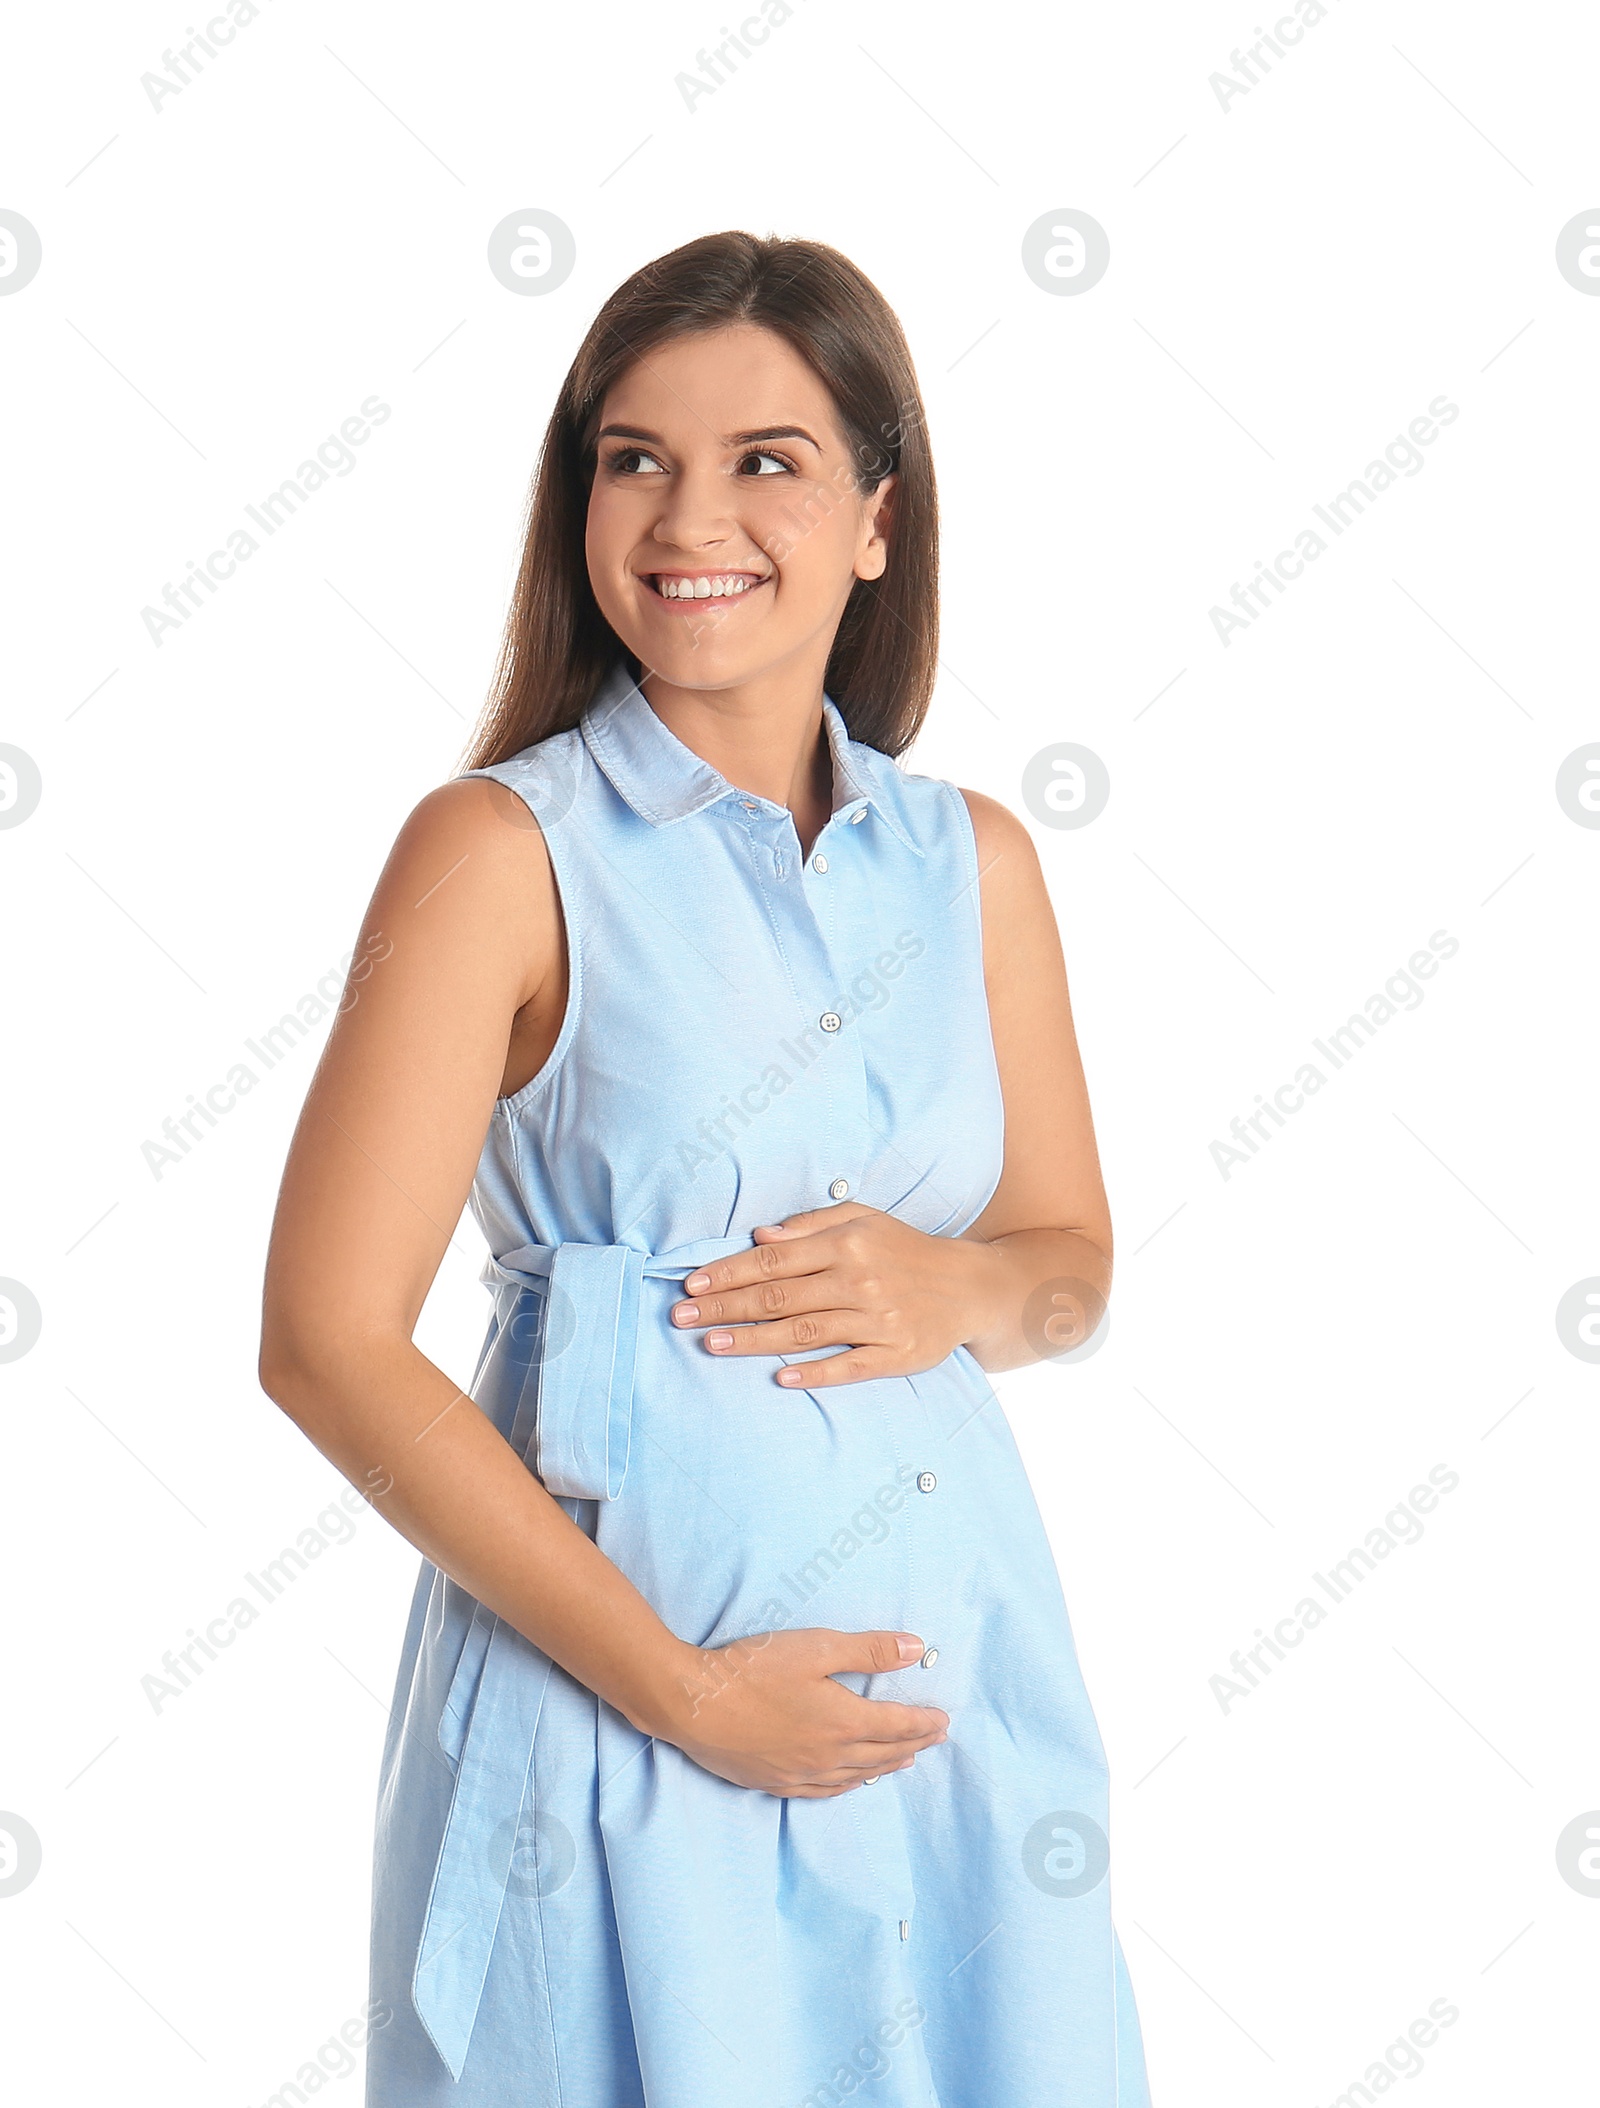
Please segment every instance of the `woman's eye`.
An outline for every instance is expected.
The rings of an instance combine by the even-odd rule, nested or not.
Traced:
[[[606,466],[611,473],[630,479],[645,475],[660,475],[668,472],[658,458],[642,448],[620,449],[608,457]],[[784,456],[762,450],[754,450],[740,459],[738,474],[750,476],[794,473],[794,465]]]
[[[743,457],[740,464],[740,474],[749,473],[748,464],[752,462],[773,464],[779,472],[790,472],[793,466],[781,455],[757,450]],[[756,469],[756,475],[770,473],[766,470]]]

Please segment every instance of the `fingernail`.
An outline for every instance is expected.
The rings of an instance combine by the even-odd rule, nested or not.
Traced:
[[[715,1330],[707,1334],[707,1345],[713,1351],[722,1352],[733,1346],[733,1334],[725,1330]]]
[[[693,1302],[684,1302],[674,1307],[672,1315],[675,1321],[681,1324],[691,1323],[698,1319],[700,1314],[698,1305]]]
[[[686,1292],[691,1295],[702,1292],[709,1287],[709,1275],[703,1271],[690,1274],[685,1280],[683,1285]]]
[[[924,1650],[921,1640],[913,1636],[902,1634],[897,1637],[897,1645],[900,1658],[904,1663],[919,1660]]]
[[[778,1373],[777,1379],[780,1383],[792,1387],[802,1384],[804,1380],[804,1376],[801,1370],[786,1367]]]

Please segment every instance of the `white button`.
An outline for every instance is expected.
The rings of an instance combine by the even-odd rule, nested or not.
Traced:
[[[858,824],[865,818],[865,808],[862,807],[853,812],[850,817],[851,824]]]
[[[936,1488],[937,1482],[936,1475],[930,1471],[923,1471],[917,1475],[916,1483],[919,1490],[924,1493],[930,1493]]]
[[[831,1182],[828,1189],[830,1197],[835,1201],[840,1201],[848,1195],[849,1189],[849,1183],[846,1179],[838,1178]]]
[[[841,1027],[842,1019],[838,1013],[827,1011],[822,1014],[819,1019],[819,1024],[822,1030],[829,1033],[835,1032]]]
[[[899,1920],[899,1935],[901,1942],[909,1941],[910,1925],[908,1920]]]
[[[826,873],[829,867],[828,858],[824,855],[818,854],[813,857],[812,868],[819,873]]]
[[[925,1668],[931,1668],[937,1661],[939,1657],[939,1651],[937,1647],[931,1647],[926,1650],[921,1658],[921,1665]]]

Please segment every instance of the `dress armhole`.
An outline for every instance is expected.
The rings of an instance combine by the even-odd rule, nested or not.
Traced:
[[[963,1231],[979,1218],[995,1195],[1004,1171],[1003,1147],[1007,1126],[1003,1085],[995,1042],[987,979],[981,889],[981,870],[974,821],[961,788],[941,778],[958,813],[957,829],[969,875],[968,889],[972,898],[973,942],[978,984],[977,998],[982,1007],[982,1025],[1001,1121],[1002,1157],[991,1188],[963,1226]]]
[[[981,874],[975,828],[971,813],[962,790],[946,780],[944,786],[957,812],[957,832],[962,845],[962,854],[972,901],[981,964],[983,944]]]
[[[548,1056],[535,1075],[515,1092],[495,1099],[494,1113],[515,1116],[548,1086],[565,1061],[576,1034],[580,1014],[583,982],[583,962],[572,906],[575,884],[556,845],[561,829],[548,827],[525,783],[525,771],[511,772],[514,765],[501,764],[464,772],[456,780],[483,778],[497,782],[517,795],[529,811],[545,843],[555,889],[557,911],[562,926],[566,951],[568,984],[566,1003],[559,1031]]]

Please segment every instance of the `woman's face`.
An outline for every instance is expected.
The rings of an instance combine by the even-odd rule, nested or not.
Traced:
[[[739,324],[664,343],[619,376],[604,399],[586,533],[587,566],[596,598],[608,622],[645,668],[676,687],[718,690],[786,669],[819,682],[854,580],[883,574],[893,476],[868,495],[856,488],[849,451],[824,384],[783,338],[758,325]]]

